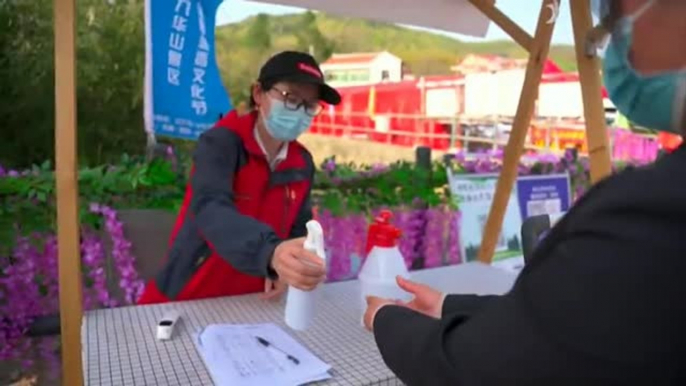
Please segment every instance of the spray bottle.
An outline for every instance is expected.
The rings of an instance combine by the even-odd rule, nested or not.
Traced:
[[[366,310],[366,296],[374,296],[407,301],[411,297],[397,285],[396,277],[400,276],[409,279],[409,273],[404,259],[397,245],[398,240],[401,235],[401,231],[389,222],[392,217],[392,212],[384,210],[380,214],[369,227],[367,242],[367,255],[358,277],[361,287],[363,310]]]
[[[300,331],[307,329],[314,318],[316,295],[317,288],[311,291],[303,291],[292,287],[288,287],[287,301],[285,311],[285,322],[292,329]],[[316,220],[312,220],[306,223],[307,235],[304,245],[304,249],[313,252],[325,262],[324,239],[322,226]]]

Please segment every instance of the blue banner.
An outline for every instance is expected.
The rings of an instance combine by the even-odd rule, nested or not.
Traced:
[[[222,0],[146,0],[146,95],[145,116],[146,130],[156,135],[188,139],[196,139],[203,132],[212,127],[221,115],[227,113],[232,107],[228,94],[223,85],[216,62],[214,44],[216,11]]]
[[[568,211],[571,204],[571,196],[570,179],[568,174],[560,174],[558,175],[547,175],[519,177],[517,180],[517,186],[516,190],[518,198],[521,215],[523,219],[533,216],[545,214],[557,214]]]

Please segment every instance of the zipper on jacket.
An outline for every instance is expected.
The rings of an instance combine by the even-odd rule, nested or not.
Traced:
[[[281,233],[287,237],[286,232],[286,220],[289,213],[290,205],[290,189],[288,185],[286,184],[284,188],[285,199],[284,202],[284,212],[282,216],[281,231]]]

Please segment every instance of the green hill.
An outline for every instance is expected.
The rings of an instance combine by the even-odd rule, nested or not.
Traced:
[[[236,102],[245,100],[251,80],[255,78],[260,65],[271,53],[286,49],[307,50],[312,47],[318,60],[326,60],[332,53],[367,52],[386,50],[402,58],[412,73],[419,75],[450,74],[449,68],[469,53],[497,54],[515,58],[526,58],[526,52],[511,41],[465,42],[446,36],[407,28],[391,24],[359,19],[336,17],[322,13],[308,13],[277,16],[259,15],[234,24],[218,27],[216,35],[218,62],[230,93]],[[574,47],[567,45],[551,46],[551,56],[563,69],[570,70],[575,68]]]

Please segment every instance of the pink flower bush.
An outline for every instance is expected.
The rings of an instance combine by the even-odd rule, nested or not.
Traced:
[[[21,359],[31,348],[28,340],[23,338],[31,324],[37,317],[57,314],[59,310],[58,295],[58,272],[57,241],[54,234],[37,232],[27,236],[18,237],[10,256],[0,257],[0,361]],[[93,230],[83,229],[81,240],[81,256],[84,275],[83,282],[83,294],[84,308],[88,310],[103,307],[113,307],[120,304],[108,291],[105,271],[107,252],[103,244],[102,236]],[[124,304],[132,304],[140,295],[144,286],[135,269],[135,259],[131,253],[131,244],[123,235],[123,224],[118,219],[114,210],[106,206],[92,204],[90,210],[103,217],[106,231],[112,245],[110,252],[120,280],[119,284],[125,295]],[[40,351],[55,353],[55,344],[45,343],[50,349],[43,347]]]
[[[435,192],[445,187],[445,167],[451,167],[456,173],[498,173],[502,166],[502,150],[472,155],[457,154],[443,166],[435,164],[429,174],[428,186],[415,174],[414,165],[406,163],[360,167],[337,164],[333,158],[326,161],[317,173],[314,188],[325,195],[318,197],[319,219],[325,231],[329,282],[355,278],[365,257],[366,238],[369,221],[382,208],[390,208],[394,215],[392,222],[403,231],[398,245],[409,269],[421,269],[461,263],[459,236],[460,211],[450,204],[448,195]],[[35,318],[59,313],[58,290],[57,241],[54,234],[45,230],[38,231],[17,229],[17,237],[10,251],[0,250],[0,360],[13,360],[25,358],[30,350],[41,352],[50,363],[56,362],[57,339],[44,337],[40,343],[32,347],[25,335]],[[102,230],[83,226],[81,234],[81,253],[83,272],[83,301],[85,310],[136,303],[144,285],[137,272],[130,241],[125,237],[122,223],[113,207],[92,203],[88,209],[101,220]],[[120,178],[119,184],[103,185],[99,170],[91,171],[90,189],[99,196],[93,200],[121,204],[120,186],[127,186],[128,202],[138,202],[139,189],[157,200],[156,208],[177,205],[183,195],[184,184],[174,185],[180,180],[160,166],[131,164],[129,174],[122,174],[122,168],[106,167],[105,176]],[[570,151],[563,156],[545,155],[524,158],[518,167],[520,175],[560,173],[569,173],[572,182],[573,198],[578,199],[590,186],[588,160]],[[15,183],[24,178],[40,181],[40,170],[19,171],[0,168],[0,181],[4,179],[6,187],[16,187]],[[50,194],[50,190],[27,195],[4,196],[6,206],[19,201],[30,207],[41,204],[37,194]],[[122,299],[116,298],[108,287],[108,266],[114,266]],[[176,163],[176,154],[167,152],[175,169],[185,165]],[[113,189],[105,192],[92,186]],[[52,187],[50,180],[40,182]],[[167,196],[159,196],[161,190]],[[618,169],[624,165],[614,165]]]
[[[445,264],[456,264],[461,262],[457,231],[459,212],[449,209],[446,205],[427,209],[397,208],[393,211],[392,223],[401,230],[402,234],[398,245],[408,268],[414,268],[418,257],[423,257],[421,268],[431,268],[441,266]],[[324,231],[327,251],[328,274],[327,281],[341,281],[355,278],[364,260],[367,237],[367,229],[371,220],[381,209],[373,210],[369,219],[361,214],[342,216],[334,216],[328,211],[323,211],[318,217]],[[352,264],[359,258],[358,264]]]

